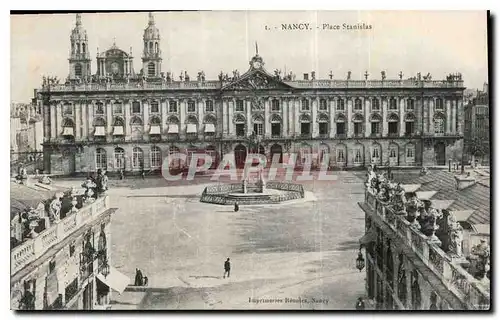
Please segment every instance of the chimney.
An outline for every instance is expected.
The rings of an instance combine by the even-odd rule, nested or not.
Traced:
[[[303,80],[308,80],[308,73],[304,73],[303,76]]]
[[[461,190],[473,185],[476,183],[476,178],[472,175],[470,175],[470,173],[465,174],[467,175],[457,175],[456,174],[455,179],[457,183],[457,190]]]

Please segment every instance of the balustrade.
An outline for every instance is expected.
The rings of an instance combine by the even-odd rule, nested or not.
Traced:
[[[96,199],[93,203],[83,207],[78,211],[74,213],[68,213],[68,215],[58,223],[53,225],[42,232],[35,238],[26,240],[25,242],[11,250],[11,274],[14,274],[28,264],[37,259],[46,252],[49,248],[58,243],[77,230],[90,220],[92,216],[97,216],[106,210],[109,205],[106,199],[108,197],[101,197]]]

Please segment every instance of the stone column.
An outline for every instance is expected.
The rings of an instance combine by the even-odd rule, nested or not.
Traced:
[[[112,128],[113,124],[112,109],[112,101],[110,100],[106,100],[104,103],[104,105],[106,113],[107,131],[107,135],[109,134],[113,135],[113,131]],[[123,121],[127,122],[129,121],[125,120]]]
[[[228,135],[228,121],[230,121],[228,118],[228,112],[229,114],[228,107],[228,103],[227,99],[223,98],[222,99],[222,110],[223,128],[223,135],[226,136]]]
[[[160,128],[162,135],[164,135],[166,128],[167,111],[168,111],[167,103],[167,99],[160,99],[160,112],[161,118],[160,116],[161,121]]]
[[[450,99],[446,99],[446,124],[445,133],[451,133],[451,101]]]
[[[458,102],[457,109],[457,115],[458,123],[457,134],[462,135],[464,134],[463,131],[464,120],[463,115],[464,117],[464,112],[463,99],[459,99]]]
[[[93,125],[93,120],[94,100],[89,103],[87,102],[83,107],[82,105],[81,121],[83,128],[83,135],[89,138],[92,133]]]
[[[363,97],[361,97],[362,104],[365,121],[365,129],[364,133],[365,137],[369,137],[372,132],[371,133],[370,118],[370,108],[369,99],[367,99]]]
[[[82,130],[81,131],[82,126],[80,117],[81,111],[82,102],[80,101],[78,101],[78,102],[74,104],[74,108],[75,130],[74,134],[75,136],[75,140],[80,140],[81,136],[80,134]]]
[[[428,115],[427,122],[428,120],[428,134],[434,134],[434,112],[436,104],[436,98],[431,98],[429,102]]]
[[[347,116],[346,125],[348,130],[347,133],[347,137],[350,138],[353,136],[354,128],[354,124],[352,121],[353,118],[352,113],[353,102],[351,98],[347,97],[349,98],[346,98],[347,110]]]
[[[336,114],[335,110],[337,103],[337,97],[333,98],[335,99],[329,99],[329,108],[330,126],[329,137],[332,138],[334,138],[336,133],[335,118],[335,114]]]
[[[124,110],[124,122],[125,120],[124,126],[124,133],[127,140],[129,139],[131,132],[130,117],[131,119],[131,104],[130,100],[124,100],[123,106]]]
[[[280,101],[281,110],[282,122],[282,135],[286,137],[287,136],[289,131],[288,127],[289,122],[288,111],[288,103],[287,99],[280,98],[282,99],[278,100]]]
[[[228,133],[230,136],[234,136],[236,135],[234,121],[233,122],[234,116],[235,103],[235,99],[232,99],[232,100],[228,102]]]
[[[311,108],[311,115],[312,113],[311,122],[311,129],[312,137],[314,138],[318,136],[318,131],[317,114],[318,110],[319,98],[317,97],[314,99],[309,99]]]
[[[388,133],[388,124],[387,120],[388,108],[388,98],[386,97],[380,97],[380,98],[382,105],[382,125],[381,123],[382,129],[381,127],[383,137],[387,137]]]
[[[269,97],[265,99],[264,100],[264,135],[265,137],[269,137],[271,136],[271,132],[270,113],[270,104],[271,98]]]
[[[197,100],[197,104],[198,124],[198,135],[202,137],[204,136],[204,121],[205,105],[205,101],[207,100],[201,98]]]
[[[246,101],[246,110],[245,108],[246,113],[246,117],[247,127],[246,136],[250,136],[252,134],[253,130],[252,120],[251,115],[251,101],[247,100],[249,101]]]
[[[186,119],[187,103],[186,99],[179,99],[177,103],[179,107],[180,114],[179,135],[181,137],[185,137],[186,133],[186,122],[185,124]]]
[[[404,113],[407,100],[407,98],[402,98],[404,97],[400,98],[399,119],[399,136],[402,137],[404,136],[405,130],[405,124]]]
[[[58,103],[56,106],[56,137],[58,137],[61,135],[62,131],[62,103]]]
[[[149,133],[148,130],[149,126],[149,122],[150,104],[151,106],[150,100],[144,100],[145,104],[143,104],[143,138]],[[129,122],[127,119],[126,122]]]
[[[293,109],[294,111],[294,124],[295,122],[294,131],[294,135],[300,135],[300,125],[299,118],[300,102],[301,104],[300,98],[295,98],[293,101],[294,105],[295,105]]]
[[[50,135],[51,139],[53,139],[57,138],[56,129],[56,107],[55,103],[53,106],[50,102],[48,107],[50,112],[50,124],[51,122],[50,131],[51,132]]]
[[[454,99],[452,101],[452,107],[451,124],[451,133],[456,133],[456,129],[457,109],[457,101],[458,100]]]

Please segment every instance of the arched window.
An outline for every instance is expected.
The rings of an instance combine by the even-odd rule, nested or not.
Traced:
[[[80,54],[80,43],[77,43],[77,54]]]
[[[271,134],[273,137],[277,137],[281,136],[281,124],[282,120],[280,116],[277,114],[272,114],[271,117]]]
[[[381,146],[378,144],[373,144],[371,148],[371,162],[374,164],[380,164],[381,160]]]
[[[234,121],[235,123],[236,135],[239,137],[245,136],[245,125],[246,121],[245,117],[241,114],[237,114],[235,117]]]
[[[407,113],[405,117],[405,135],[413,135],[415,130],[415,126],[414,124],[415,120],[415,116],[411,113]]]
[[[264,120],[261,115],[259,115],[253,118],[253,133],[260,136],[264,134]]]
[[[153,42],[149,42],[149,52],[152,53],[153,53]]]
[[[132,158],[132,164],[133,168],[138,169],[144,169],[144,165],[143,158],[144,158],[142,149],[138,147],[134,147],[133,149]]]
[[[159,51],[159,47],[158,42],[155,42],[155,53],[158,53]]]
[[[336,147],[336,162],[341,164],[345,164],[346,163],[347,149],[345,145],[341,144]]]
[[[388,134],[391,135],[397,135],[399,131],[399,127],[398,122],[399,124],[399,118],[396,114],[392,113],[388,118]]]
[[[107,166],[107,155],[105,150],[101,148],[98,148],[96,151],[96,159],[95,157],[96,165],[96,169],[99,169],[106,170]]]
[[[414,163],[415,161],[415,145],[411,144],[407,144],[406,147],[406,152],[405,150],[406,158],[406,162],[410,164]]]
[[[114,152],[115,164],[115,168],[124,170],[125,168],[125,153],[123,149],[118,147],[119,148],[115,148]]]
[[[85,43],[82,43],[82,53],[86,54],[84,53],[86,53],[86,47]]]
[[[444,134],[445,130],[445,120],[442,116],[438,115],[434,118],[434,132],[437,134]]]
[[[374,135],[379,135],[381,130],[381,122],[382,120],[379,114],[373,114],[370,119],[371,125],[371,134]]]
[[[311,124],[310,117],[306,114],[302,114],[299,119],[300,125],[300,134],[305,137],[309,136],[311,133]]]
[[[78,77],[82,77],[82,67],[80,63],[76,63],[78,64],[75,64],[75,76]]]
[[[363,163],[364,161],[363,150],[363,146],[361,145],[357,145],[355,146],[354,147],[354,164],[358,165]]]
[[[327,114],[321,113],[318,118],[319,126],[319,135],[324,137],[328,135],[329,133],[329,118]]]
[[[155,64],[153,62],[149,62],[151,63],[148,63],[148,76],[152,77],[156,75],[156,71]]]
[[[392,142],[389,146],[389,162],[391,166],[395,166],[398,165],[399,157],[399,148],[397,144],[393,143]]]
[[[151,167],[154,168],[160,168],[162,164],[161,151],[159,147],[155,146],[154,145],[151,149]]]

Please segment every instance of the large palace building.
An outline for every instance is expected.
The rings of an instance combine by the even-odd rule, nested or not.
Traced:
[[[383,71],[379,80],[371,80],[367,71],[364,80],[351,80],[351,71],[342,79],[317,79],[314,72],[304,74],[300,81],[291,73],[281,75],[281,71],[267,72],[257,48],[248,70],[241,75],[236,70],[230,75],[221,73],[218,80],[206,80],[203,70],[193,79],[186,73],[175,77],[169,72],[162,72],[162,54],[160,48],[160,33],[151,14],[143,37],[142,70],[135,74],[132,53],[123,51],[114,45],[105,52],[97,53],[97,71],[92,73],[87,34],[77,13],[76,24],[70,36],[69,76],[63,85],[52,79],[44,79],[42,88],[35,90],[35,102],[43,109],[44,125],[44,151],[45,171],[54,174],[86,173],[101,168],[111,171],[146,171],[160,169],[164,158],[169,154],[180,152],[188,155],[185,162],[171,162],[171,166],[185,167],[196,152],[212,155],[214,167],[226,154],[233,154],[237,164],[241,165],[249,152],[266,154],[269,160],[278,153],[280,161],[288,162],[290,153],[298,154],[297,164],[301,165],[312,156],[313,166],[326,159],[330,168],[351,168],[375,164],[381,166],[421,166],[446,165],[450,159],[458,161],[461,157],[463,140],[463,81],[460,74],[449,75],[445,80],[432,80],[430,75],[404,79],[401,71],[397,80],[389,80]]]

